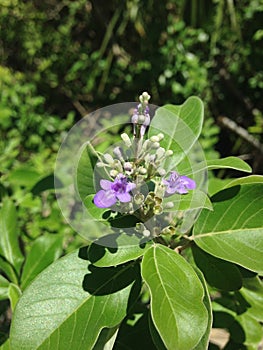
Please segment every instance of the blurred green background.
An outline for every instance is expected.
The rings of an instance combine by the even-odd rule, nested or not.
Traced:
[[[151,0],[92,0],[34,0],[30,1],[14,0],[0,0],[0,199],[9,196],[16,206],[20,248],[25,258],[39,238],[61,233],[63,238],[59,252],[54,255],[53,260],[84,243],[63,220],[55,198],[52,175],[57,152],[64,136],[77,121],[90,112],[107,105],[121,102],[136,101],[141,91],[148,91],[152,97],[151,104],[160,105],[167,103],[180,104],[191,95],[198,95],[205,102],[205,123],[200,141],[208,159],[233,155],[239,156],[251,165],[254,173],[263,174],[262,164],[263,104],[261,91],[263,86],[263,44],[263,2],[259,0],[165,0],[161,1]],[[9,303],[4,296],[0,306],[0,344],[6,339],[10,321]],[[238,173],[219,171],[217,177],[239,176]],[[0,272],[5,271],[5,265],[0,255]],[[15,282],[19,286],[20,277],[19,273]]]

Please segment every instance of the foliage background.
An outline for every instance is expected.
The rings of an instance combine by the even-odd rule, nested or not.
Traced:
[[[263,30],[260,26],[262,22],[263,4],[260,0],[195,0],[165,0],[161,2],[150,0],[103,1],[37,0],[30,1],[14,0],[0,0],[0,173],[1,177],[0,198],[10,197],[16,206],[20,248],[25,258],[36,240],[43,236],[63,234],[59,254],[54,254],[53,260],[83,243],[63,220],[55,200],[52,175],[56,154],[65,134],[75,122],[88,113],[106,105],[120,102],[137,100],[139,93],[146,90],[152,95],[151,102],[157,105],[168,103],[180,104],[191,95],[197,95],[204,100],[206,108],[206,120],[201,142],[208,159],[220,156],[237,155],[248,161],[255,173],[262,174],[262,128],[263,124],[261,91],[263,83],[262,50]],[[5,297],[0,303],[0,344],[7,337],[11,316],[10,305]],[[229,128],[229,122],[222,124],[222,117],[227,117],[243,128],[245,138]],[[239,175],[220,171],[217,175],[221,178]],[[21,289],[21,270],[17,275],[17,284]]]

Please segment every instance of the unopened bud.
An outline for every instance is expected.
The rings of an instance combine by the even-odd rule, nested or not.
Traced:
[[[133,168],[133,164],[130,162],[125,162],[124,165],[124,170],[130,172]]]
[[[124,172],[123,171],[123,169],[120,161],[118,160],[114,160],[113,164],[112,165],[114,168],[115,169],[120,173]]]
[[[129,136],[125,133],[123,133],[122,135],[121,133],[121,137],[127,147],[131,147],[132,144],[130,139]]]
[[[150,140],[146,140],[143,144],[143,147],[142,147],[144,151],[150,149],[152,144]]]
[[[165,207],[166,209],[170,209],[174,207],[174,203],[172,202],[167,202],[166,204],[165,202]]]
[[[103,155],[105,156],[103,156],[105,160],[108,164],[112,164],[114,161],[113,157],[109,154],[107,153],[105,154]]]
[[[145,115],[141,114],[139,115],[138,116],[138,123],[140,124],[144,124],[145,120]]]
[[[115,147],[113,151],[113,152],[117,157],[118,158],[121,160],[123,160],[123,157],[120,147]]]
[[[160,133],[156,136],[158,136],[159,140],[160,141],[164,139],[164,134]]]
[[[162,158],[163,157],[165,153],[165,149],[161,147],[157,149],[156,153],[158,158]]]
[[[141,175],[145,175],[147,173],[147,169],[142,167],[139,168],[139,172]]]
[[[160,140],[158,136],[154,135],[150,137],[150,141],[153,142],[159,142],[159,140]]]
[[[173,155],[173,151],[171,150],[167,150],[165,154],[166,156],[170,156]]]
[[[151,97],[147,92],[143,92],[139,97],[140,102],[143,103],[148,103],[148,101],[149,101]]]
[[[154,149],[158,149],[160,147],[160,143],[158,142],[154,142],[152,145],[152,146]]]
[[[146,229],[146,230],[143,231],[143,236],[148,238],[149,236],[150,238],[151,232],[150,231]]]
[[[161,177],[165,176],[166,172],[163,168],[158,168],[157,171]]]
[[[110,176],[114,178],[120,173],[116,170],[112,169],[111,171],[110,169]]]

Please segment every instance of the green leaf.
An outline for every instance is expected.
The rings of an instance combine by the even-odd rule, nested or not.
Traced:
[[[174,154],[169,160],[169,168],[172,168],[180,162],[192,147],[198,138],[200,134],[202,126],[204,110],[202,101],[198,98],[193,96],[187,99],[183,104],[178,106],[174,105],[167,105],[157,109],[154,117],[151,122],[149,130],[149,136],[155,135],[161,132],[166,136],[164,138],[160,145],[167,150],[169,149],[173,150]]]
[[[21,167],[17,169],[16,169],[11,172],[8,178],[8,179],[12,184],[20,186],[25,186],[30,188],[30,187],[34,185],[37,180],[38,182],[38,180],[40,176],[38,172],[37,172],[33,169],[29,167]]]
[[[70,349],[92,349],[98,338],[102,328],[112,328],[118,325],[126,315],[130,294],[139,281],[139,269],[138,265],[131,264],[114,268],[98,268],[91,265],[85,260],[78,257],[77,251],[56,261],[40,274],[25,291],[17,304],[12,321],[10,337],[12,348],[23,350]]]
[[[113,327],[115,328],[105,328],[102,330],[96,343],[92,350],[112,350],[118,333],[119,328],[117,327]]]
[[[214,195],[216,193],[227,187],[227,185],[233,181],[233,179],[221,179],[212,177],[212,178],[209,179],[208,184],[208,193],[210,197]]]
[[[240,292],[245,299],[249,304],[249,307],[247,313],[251,316],[258,320],[258,321],[263,322],[263,284],[261,280],[257,277],[253,277],[255,278],[244,278],[243,281],[243,287],[240,291]]]
[[[103,221],[106,223],[106,221],[103,216],[106,212],[110,212],[109,208],[100,208],[96,206],[93,202],[94,194],[91,194],[84,198],[84,204],[90,214],[94,220]]]
[[[249,185],[235,186],[219,192],[212,197],[214,212],[202,211],[194,227],[194,234],[193,238],[198,246],[210,254],[222,259],[236,263],[248,269],[259,273],[263,273],[263,262],[262,258],[263,248],[263,239],[262,216],[260,213],[263,209],[263,198],[262,194],[263,188],[263,184],[253,184]]]
[[[154,324],[152,320],[152,318],[150,312],[148,317],[149,323],[149,328],[152,339],[154,344],[158,350],[166,350],[166,348],[157,330],[156,329]]]
[[[207,160],[207,166],[208,170],[221,169],[227,168],[245,172],[251,172],[252,170],[250,166],[245,162],[241,159],[237,157],[230,156],[230,157],[223,158],[219,159],[211,160]]]
[[[55,260],[58,259],[62,252],[63,236],[58,234],[54,235],[50,234],[45,234],[47,235],[42,236],[35,240],[26,258],[25,265],[24,264],[21,280],[21,286],[23,290],[27,287],[30,282],[43,270]]]
[[[91,263],[96,266],[101,267],[110,266],[114,266],[122,264],[129,261],[137,259],[145,253],[151,244],[150,242],[145,243],[141,243],[141,238],[134,235],[120,234],[110,234],[97,240],[91,244],[88,248],[88,258]]]
[[[125,320],[121,323],[116,341],[114,346],[114,350],[121,350],[128,349],[126,350],[139,349],[155,349],[151,336],[149,329],[148,318],[149,310],[141,306],[140,313],[135,312],[125,318]]]
[[[186,161],[182,162],[183,164],[180,163],[180,167],[182,167],[183,171],[184,174],[188,174],[195,173],[195,174],[203,172],[205,170],[226,169],[231,169],[246,172],[251,172],[252,170],[250,166],[245,162],[239,158],[237,157],[226,157],[228,158],[224,158],[212,160],[208,160],[200,161],[196,163],[189,163],[188,165]],[[229,181],[229,179],[224,179],[225,181]]]
[[[155,245],[148,249],[143,258],[142,267],[142,275],[150,291],[151,297],[151,313],[154,324],[168,350],[181,349],[190,350],[197,345],[206,331],[208,320],[208,313],[203,302],[204,294],[204,289],[200,281],[192,267],[187,263],[185,259],[174,251],[166,247],[159,245]]]
[[[8,278],[11,281],[15,283],[18,283],[18,276],[15,271],[13,266],[2,257],[0,255],[0,268]]]
[[[250,176],[244,177],[232,180],[232,181],[227,184],[226,184],[225,188],[228,188],[239,185],[243,185],[261,183],[262,185],[263,181],[263,176],[259,175],[252,175]]]
[[[241,274],[239,270],[235,265],[231,263],[215,257],[205,252],[193,244],[192,249],[193,255],[195,262],[198,267],[203,273],[208,284],[212,285],[211,286],[221,290],[231,291],[238,290],[242,287],[242,278]]]
[[[19,273],[20,268],[24,259],[19,247],[18,236],[19,238],[19,233],[17,225],[17,216],[15,207],[11,199],[5,198],[3,202],[3,205],[0,211],[0,253],[14,268],[17,273]]]
[[[208,348],[209,339],[211,331],[212,325],[212,307],[209,293],[207,285],[204,277],[202,273],[199,269],[195,268],[195,271],[199,278],[203,286],[205,292],[205,296],[204,297],[203,302],[207,310],[208,315],[208,319],[207,326],[206,330],[198,344],[194,347],[194,350],[203,350]]]
[[[80,197],[83,202],[89,194],[94,194],[95,190],[93,180],[93,176],[94,170],[93,170],[95,162],[97,156],[92,147],[90,143],[88,141],[88,143],[84,145],[79,161],[77,165],[76,174],[76,181],[75,185]]]
[[[14,311],[16,305],[22,293],[19,287],[16,285],[12,283],[10,283],[8,291],[8,295],[11,305],[11,310]]]
[[[32,194],[34,195],[38,195],[47,190],[54,189],[55,187],[55,181],[56,183],[56,188],[62,188],[63,186],[62,182],[58,179],[60,178],[55,177],[54,174],[51,174],[41,179],[35,184],[31,190]]]
[[[5,341],[5,343],[0,346],[0,350],[11,350],[10,344],[10,340],[8,339],[9,340]]]
[[[259,344],[262,339],[263,336],[263,332],[262,327],[259,322],[252,317],[246,313],[236,316],[236,320],[243,330],[245,335],[244,344],[250,345],[255,344]],[[237,337],[235,340],[238,342],[241,340]],[[233,337],[232,333],[231,336]],[[230,330],[231,332],[231,327]]]
[[[5,278],[1,275],[0,276],[0,300],[3,300],[8,299],[8,290],[10,282]]]

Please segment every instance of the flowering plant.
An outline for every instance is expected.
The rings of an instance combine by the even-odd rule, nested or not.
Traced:
[[[212,340],[211,328],[228,328],[228,344],[225,349],[253,349],[262,337],[263,289],[259,276],[263,275],[262,253],[263,249],[261,210],[263,203],[262,193],[263,177],[254,175],[222,182],[215,182],[210,170],[222,168],[250,172],[250,167],[239,158],[230,157],[225,159],[207,160],[197,140],[201,132],[203,120],[203,104],[199,98],[191,97],[181,106],[169,105],[157,108],[149,104],[150,96],[145,91],[140,97],[140,103],[133,109],[125,131],[121,133],[121,142],[117,134],[116,144],[108,143],[99,135],[95,135],[88,143],[85,139],[87,134],[86,119],[71,132],[61,148],[56,165],[56,176],[60,181],[57,187],[57,196],[62,212],[74,228],[90,242],[87,246],[58,260],[41,273],[26,290],[18,302],[12,323],[10,340],[12,348],[24,350],[33,349],[131,349],[206,350]],[[74,130],[82,130],[83,136],[76,134]]]

